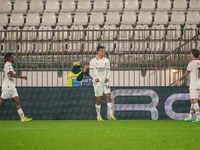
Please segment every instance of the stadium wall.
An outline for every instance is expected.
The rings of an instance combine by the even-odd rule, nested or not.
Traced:
[[[167,69],[165,70],[146,70],[145,75],[142,75],[142,71],[140,70],[121,70],[111,71],[110,86],[139,86],[167,86],[174,82],[177,79],[183,74],[183,70],[177,70],[177,72],[173,73],[172,69]],[[57,71],[53,71],[49,70],[50,71],[24,71],[20,74],[24,76],[28,76],[28,81],[22,80],[17,79],[19,80],[14,79],[15,81],[15,85],[21,87],[50,87],[66,87],[67,85],[67,74],[71,71],[63,71],[62,76],[63,77],[59,77]],[[4,73],[0,71],[0,83],[2,83]]]
[[[112,91],[111,96],[114,103],[114,112],[116,117],[121,120],[133,119],[134,120],[141,119],[150,120],[175,119],[177,120],[185,118],[188,114],[190,108],[189,93],[188,87],[112,87],[111,89]],[[18,92],[20,96],[21,101],[21,105],[26,115],[33,118],[35,120],[96,120],[95,102],[95,98],[93,88],[77,88],[55,87],[18,87]],[[19,119],[13,100],[7,100],[7,101],[1,109],[0,107],[0,120],[14,120]],[[103,119],[107,119],[107,107],[105,97],[103,97],[102,103],[101,112]]]

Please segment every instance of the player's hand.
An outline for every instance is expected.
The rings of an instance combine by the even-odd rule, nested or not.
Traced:
[[[22,79],[27,80],[27,76],[22,76]]]
[[[175,83],[176,86],[179,84],[180,80],[177,80]]]
[[[84,73],[87,72],[87,68],[89,68],[89,65],[85,64],[87,65],[84,65],[83,71]]]
[[[105,82],[106,84],[109,80],[107,77],[105,80]]]
[[[99,81],[98,77],[97,79],[95,79],[96,82],[100,82]]]

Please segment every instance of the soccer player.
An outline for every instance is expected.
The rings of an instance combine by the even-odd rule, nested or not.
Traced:
[[[99,46],[98,45],[97,50],[98,55],[90,61],[90,68],[89,66],[90,71],[90,75],[93,79],[94,93],[95,91],[96,100],[96,104],[95,104],[97,115],[97,120],[99,121],[103,121],[103,120],[100,113],[102,96],[103,94],[104,93],[106,97],[108,109],[110,114],[110,120],[116,120],[116,119],[113,115],[113,104],[112,104],[109,84],[108,84],[110,76],[110,63],[108,59],[104,58],[104,48],[103,46]]]
[[[196,49],[192,49],[190,55],[192,61],[188,64],[187,69],[187,70],[182,77],[175,82],[175,83],[177,86],[179,82],[185,78],[190,74],[190,89],[189,87],[190,93],[190,100],[191,102],[190,113],[189,117],[184,120],[188,122],[192,122],[192,118],[192,117],[194,113],[195,112],[197,116],[197,119],[194,121],[193,122],[200,122],[200,113],[198,101],[200,85],[200,60],[198,59],[199,55],[199,51]]]
[[[2,85],[2,93],[0,99],[0,108],[5,103],[6,99],[12,98],[13,99],[15,103],[16,109],[21,119],[21,122],[26,122],[32,120],[32,118],[29,118],[25,117],[25,116],[22,109],[20,105],[20,99],[19,99],[17,91],[14,83],[14,79],[12,78],[20,78],[26,80],[27,80],[27,76],[20,76],[15,74],[12,64],[14,63],[15,59],[13,54],[11,53],[6,53],[5,58],[4,56],[5,61],[4,70],[4,79]]]

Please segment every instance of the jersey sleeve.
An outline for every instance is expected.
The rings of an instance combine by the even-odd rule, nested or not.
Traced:
[[[109,80],[110,76],[110,62],[111,61],[107,60],[106,67],[106,78],[108,78]]]
[[[92,70],[94,70],[94,65],[93,60],[91,60],[89,65],[89,69]]]
[[[7,74],[11,72],[14,72],[13,68],[11,64],[9,64],[5,66],[5,73]]]
[[[95,72],[94,73],[94,68],[95,68],[93,60],[91,60],[90,63],[89,68],[90,72],[90,76],[94,79],[96,79]]]
[[[111,61],[107,60],[106,67],[107,70],[110,70],[110,62]]]
[[[192,70],[192,63],[190,62],[187,67],[187,71],[191,72]]]

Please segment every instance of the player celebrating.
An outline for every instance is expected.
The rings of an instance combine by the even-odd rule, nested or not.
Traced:
[[[93,79],[94,93],[95,91],[96,100],[96,104],[95,104],[97,115],[97,120],[99,121],[103,121],[103,120],[100,113],[101,106],[101,102],[103,93],[105,93],[105,94],[107,101],[107,105],[109,110],[110,116],[110,120],[116,120],[116,119],[113,115],[113,107],[110,94],[110,88],[108,82],[109,82],[110,74],[110,63],[108,59],[104,58],[104,47],[102,46],[98,46],[97,49],[98,56],[97,56],[90,61],[90,75]]]
[[[11,53],[6,53],[5,58],[4,56],[5,61],[4,70],[4,79],[2,85],[2,93],[0,99],[0,108],[5,103],[6,99],[13,98],[14,102],[15,100],[15,105],[18,113],[20,117],[22,122],[26,122],[32,120],[32,118],[29,118],[25,117],[25,116],[22,109],[21,108],[20,103],[20,99],[19,99],[17,91],[15,87],[13,78],[20,78],[26,80],[27,80],[27,76],[22,76],[16,75],[12,66],[15,60],[14,55]]]
[[[192,117],[195,110],[197,117],[197,118],[194,122],[200,122],[200,112],[198,102],[199,93],[200,85],[200,60],[198,59],[199,55],[199,51],[196,49],[192,49],[190,55],[192,61],[188,64],[187,69],[187,70],[182,77],[175,82],[175,83],[177,86],[179,82],[185,78],[190,74],[190,89],[189,87],[190,93],[190,98],[191,104],[190,113],[189,117],[185,119],[185,121],[190,122],[192,122]]]

